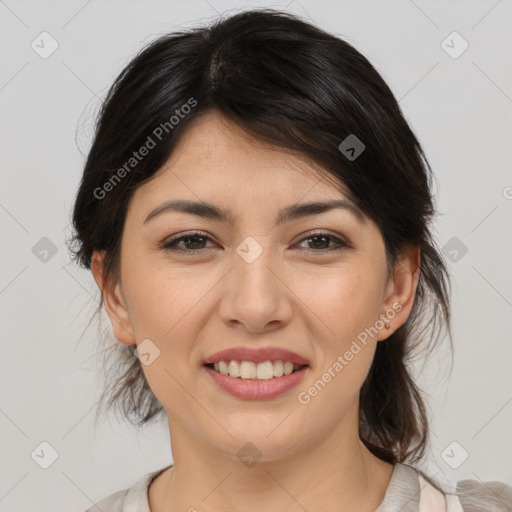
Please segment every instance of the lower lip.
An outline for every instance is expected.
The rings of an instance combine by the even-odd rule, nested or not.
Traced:
[[[235,397],[248,400],[267,400],[275,398],[285,393],[293,388],[301,381],[305,374],[309,366],[305,366],[289,375],[285,375],[267,380],[254,380],[235,378],[222,374],[207,366],[202,366],[211,376],[215,382],[221,389]]]

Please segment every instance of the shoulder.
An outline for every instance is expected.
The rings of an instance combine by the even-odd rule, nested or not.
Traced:
[[[482,482],[475,480],[462,480],[450,486],[441,486],[420,471],[418,475],[421,490],[419,510],[446,510],[450,512],[512,512],[512,487],[502,482]]]
[[[127,495],[130,489],[127,489],[116,492],[96,503],[91,507],[84,512],[98,512],[98,510],[105,512],[123,512],[124,504]]]
[[[462,506],[464,512],[478,512],[484,510],[487,512],[508,512],[512,511],[512,487],[502,482],[493,481],[489,482],[482,482],[475,480],[462,480],[457,483],[457,487],[456,491]]]
[[[93,504],[94,505],[83,512],[126,512],[135,510],[138,512],[150,512],[148,500],[148,489],[154,479],[164,471],[173,465],[145,474],[140,478],[130,487],[126,489],[118,491],[104,498],[100,501]]]

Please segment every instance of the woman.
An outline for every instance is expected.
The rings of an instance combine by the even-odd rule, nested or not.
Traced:
[[[367,59],[346,42],[284,12],[261,10],[243,12],[203,28],[162,36],[142,51],[120,74],[104,102],[74,208],[74,258],[94,274],[119,347],[123,372],[104,397],[134,423],[142,424],[167,414],[174,463],[142,477],[132,486],[96,503],[103,512],[279,510],[340,511],[510,510],[512,489],[501,483],[460,482],[454,489],[444,489],[415,467],[428,447],[429,424],[421,394],[408,371],[407,358],[416,346],[431,351],[450,327],[448,274],[429,230],[434,211],[430,188],[432,172],[390,89]]]

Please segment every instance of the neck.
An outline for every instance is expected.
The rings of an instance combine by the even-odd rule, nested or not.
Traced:
[[[394,467],[382,461],[371,454],[359,439],[357,428],[348,429],[348,425],[354,425],[354,419],[349,412],[339,425],[326,437],[285,457],[274,460],[261,459],[253,465],[245,465],[238,459],[208,445],[193,437],[189,430],[173,423],[170,427],[174,466],[155,481],[156,486],[149,488],[150,507],[152,512],[196,511],[215,512],[222,510],[252,512],[285,510],[335,512],[352,511],[373,512],[383,499]]]

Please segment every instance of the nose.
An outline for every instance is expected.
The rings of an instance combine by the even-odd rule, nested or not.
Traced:
[[[293,293],[287,284],[282,263],[277,255],[269,248],[253,243],[246,246],[240,245],[233,258],[233,267],[224,280],[224,288],[219,309],[219,313],[222,320],[231,327],[242,328],[252,333],[269,331],[282,327],[291,321],[293,310]]]

